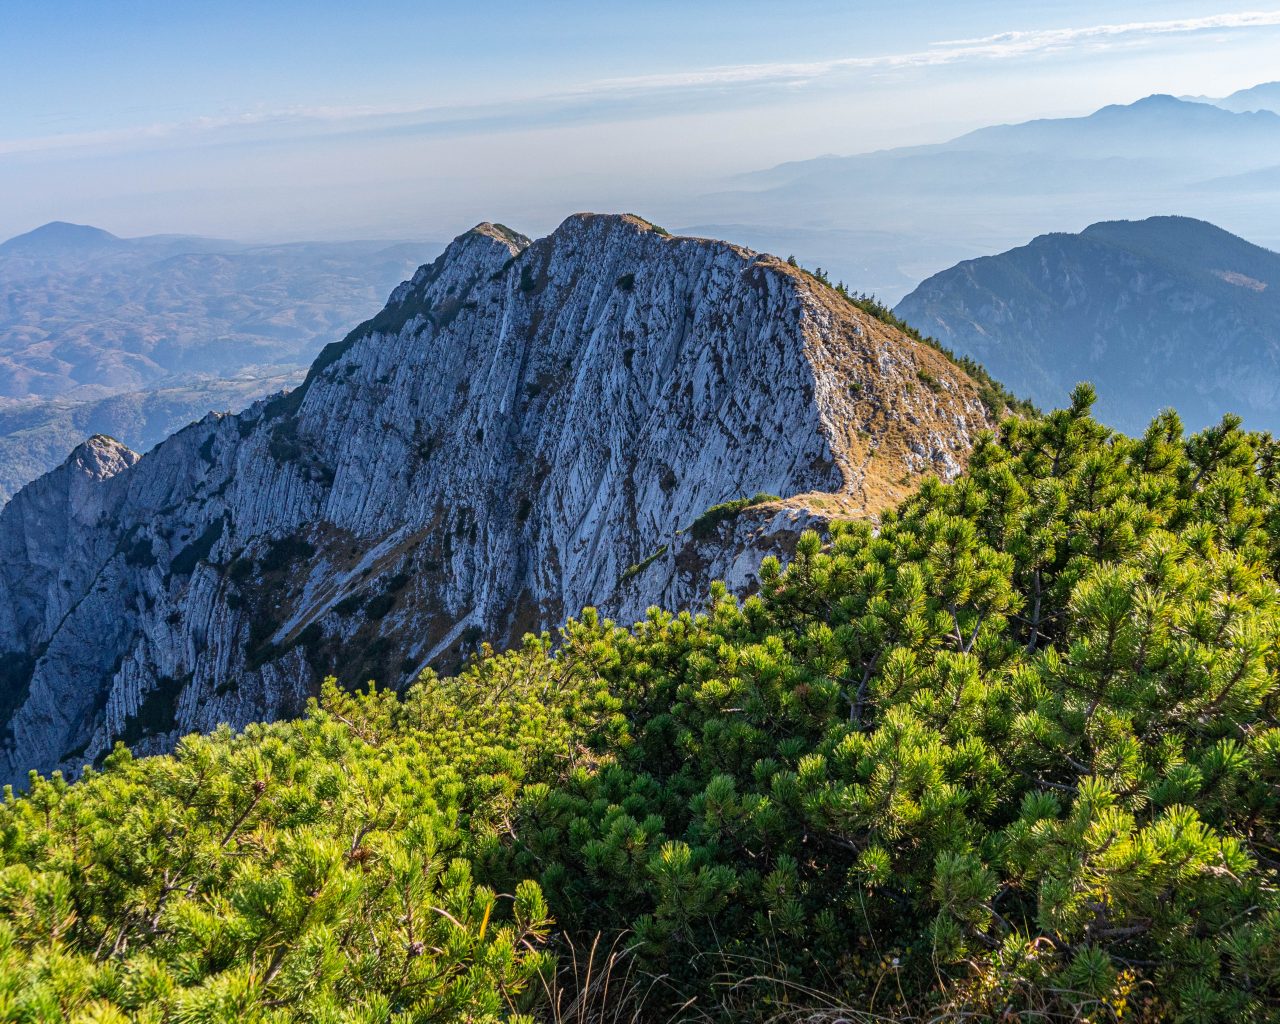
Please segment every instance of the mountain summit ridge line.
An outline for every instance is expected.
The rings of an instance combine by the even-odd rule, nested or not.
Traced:
[[[832,506],[871,515],[930,472],[950,479],[961,470],[976,434],[994,422],[974,382],[946,358],[858,310],[802,270],[726,243],[668,236],[634,216],[576,215],[539,242],[487,223],[467,233],[395,291],[382,313],[321,352],[302,386],[235,416],[208,416],[139,459],[101,438],[21,492],[0,513],[0,651],[6,652],[4,777],[91,762],[122,736],[140,751],[166,749],[180,733],[295,714],[325,673],[398,685],[428,663],[452,668],[484,636],[514,643],[524,631],[552,628],[587,604],[637,619],[651,603],[695,603],[717,575],[746,588],[762,554],[781,551]],[[680,532],[716,503],[760,491],[782,497],[699,537]],[[42,544],[36,524],[62,540]]]

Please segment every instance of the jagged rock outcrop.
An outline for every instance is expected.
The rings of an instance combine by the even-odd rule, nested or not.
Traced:
[[[588,603],[632,619],[651,603],[688,605],[719,575],[744,588],[762,554],[788,549],[803,528],[839,509],[866,515],[908,492],[922,474],[959,472],[976,433],[992,424],[973,382],[944,357],[851,307],[825,286],[785,263],[725,243],[669,236],[635,217],[578,215],[536,243],[498,225],[479,225],[395,291],[383,312],[322,352],[302,386],[235,416],[208,416],[139,459],[99,438],[81,447],[67,464],[21,491],[0,513],[0,632],[8,726],[0,761],[5,777],[91,762],[121,737],[142,750],[161,750],[184,732],[298,713],[323,674],[399,685],[429,664],[452,670],[483,637],[499,644],[556,624]],[[696,537],[680,532],[716,503],[759,491],[782,496]]]

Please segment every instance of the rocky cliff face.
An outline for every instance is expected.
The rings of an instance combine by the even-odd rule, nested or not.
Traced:
[[[8,726],[0,762],[5,777],[91,762],[120,738],[143,750],[161,750],[185,732],[297,713],[324,674],[400,685],[428,664],[451,670],[484,638],[500,644],[554,625],[589,603],[629,620],[653,603],[687,606],[718,576],[745,588],[762,554],[787,550],[804,526],[822,523],[832,508],[867,515],[908,491],[923,473],[951,476],[961,469],[974,436],[991,422],[972,382],[944,358],[843,303],[833,292],[781,261],[723,243],[671,237],[634,217],[578,215],[536,243],[495,224],[476,227],[394,292],[383,312],[322,352],[302,386],[235,416],[208,416],[139,458],[104,438],[89,440],[61,468],[23,489],[0,513],[0,685]],[[682,532],[710,506],[759,491],[782,496],[705,530]]]

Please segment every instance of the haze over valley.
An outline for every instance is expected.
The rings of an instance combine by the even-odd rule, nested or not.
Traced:
[[[211,410],[234,411],[269,393],[296,385],[320,348],[377,310],[391,289],[442,247],[432,243],[298,243],[265,247],[182,235],[124,239],[92,226],[52,223],[0,244],[0,503],[34,477],[58,465],[78,442],[95,433],[111,434],[141,452]]]
[[[1224,226],[1244,224],[1248,240],[1264,248],[1280,246],[1280,87],[1272,82],[1217,100],[1156,95],[1128,104],[1109,105],[1083,117],[1043,119],[981,129],[946,142],[845,157],[822,157],[734,175],[713,192],[655,204],[690,218],[674,225],[681,233],[727,239],[783,255],[892,306],[924,280],[958,263],[1019,246],[1032,237],[1112,218],[1137,220],[1173,211]],[[298,381],[310,359],[323,345],[374,313],[391,288],[442,247],[430,242],[328,242],[252,245],[185,236],[120,239],[98,228],[52,223],[0,245],[0,369],[0,500],[59,461],[81,435],[106,432],[143,451],[209,409],[230,411]],[[1276,370],[1245,354],[1237,370],[1253,382],[1244,410],[1266,407]],[[981,361],[983,352],[936,318],[917,321],[915,299],[900,308],[917,327]],[[1009,382],[1040,401],[1062,402],[1074,379],[1045,389],[1014,372]],[[1081,363],[1080,374],[1107,389],[1112,380],[1101,363]],[[1194,414],[1204,424],[1226,411],[1227,392]],[[1114,421],[1134,430],[1154,407],[1150,401],[1142,413]],[[1032,360],[1030,335],[1016,339]],[[1085,329],[1068,318],[1062,331]],[[1265,412],[1249,422],[1271,426]]]

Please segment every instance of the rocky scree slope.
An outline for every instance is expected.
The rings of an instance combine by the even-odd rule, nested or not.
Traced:
[[[397,685],[429,665],[453,669],[484,637],[499,644],[557,623],[591,603],[622,619],[637,619],[652,602],[684,607],[702,598],[712,577],[744,589],[763,554],[788,551],[801,530],[834,514],[870,514],[906,493],[924,473],[950,478],[961,470],[976,433],[993,423],[972,381],[935,350],[912,342],[782,261],[720,242],[670,236],[631,216],[577,215],[536,243],[498,225],[480,224],[395,290],[383,312],[322,351],[301,387],[235,415],[208,415],[139,459],[105,437],[88,440],[58,469],[25,488],[0,512],[0,635],[6,727],[0,761],[5,777],[92,762],[120,738],[145,751],[163,750],[184,732],[296,714],[324,674]],[[715,504],[759,492],[781,496],[737,514],[698,518]]]

